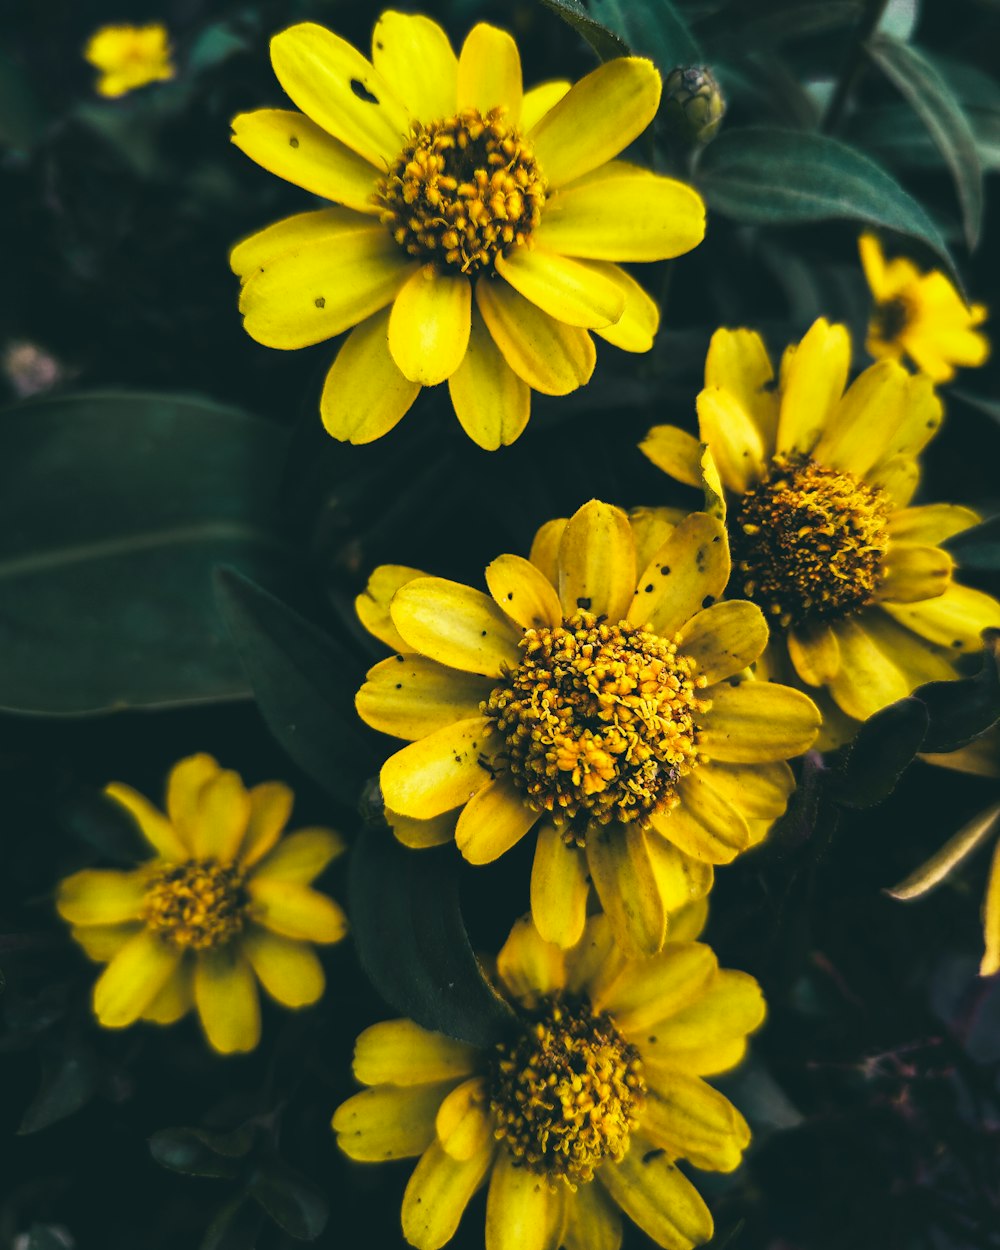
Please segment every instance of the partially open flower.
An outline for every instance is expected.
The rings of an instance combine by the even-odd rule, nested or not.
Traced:
[[[491,1053],[424,1030],[407,1019],[376,1024],[358,1037],[353,1072],[368,1088],[339,1107],[332,1121],[342,1151],[363,1162],[421,1156],[406,1188],[402,1209],[403,1236],[418,1250],[438,1250],[450,1240],[472,1195],[487,1181],[485,1250],[578,1250],[621,1245],[623,1213],[665,1250],[688,1250],[713,1236],[712,1214],[676,1161],[684,1159],[701,1169],[728,1173],[738,1166],[751,1134],[740,1112],[702,1078],[735,1067],[746,1051],[746,1036],[762,1024],[766,1008],[756,981],[740,971],[720,970],[712,950],[685,932],[652,958],[628,959],[615,945],[605,916],[590,917],[578,946],[568,952],[542,940],[530,920],[517,922],[497,960],[499,987],[515,1008],[517,1024]]]
[[[98,93],[107,97],[118,97],[153,82],[172,79],[175,74],[167,30],[160,23],[140,27],[124,25],[107,26],[100,29],[91,36],[84,53],[86,59],[101,72],[96,86]]]
[[[339,904],[310,888],[311,882],[343,848],[340,838],[327,828],[306,828],[281,838],[292,808],[293,794],[282,782],[265,782],[247,791],[237,773],[221,769],[212,757],[200,753],[180,761],[169,774],[165,814],[130,787],[112,782],[105,792],[130,813],[155,855],[134,871],[84,870],[60,882],[56,906],[91,959],[108,964],[94,986],[93,1007],[101,1025],[122,1028],[140,1020],[172,1024],[196,1006],[208,1042],[221,1053],[252,1050],[260,1037],[257,979],[277,1002],[294,1009],[317,1001],[324,989],[324,972],[311,943],[334,943],[344,936],[347,924]]]
[[[564,396],[589,381],[597,359],[591,331],[626,351],[649,351],[660,319],[657,305],[616,262],[661,260],[696,247],[704,233],[704,205],[694,189],[614,158],[653,120],[660,99],[661,79],[650,61],[632,57],[609,61],[574,85],[556,80],[524,92],[518,48],[509,34],[483,23],[472,29],[457,59],[444,31],[429,18],[388,11],[374,27],[371,62],[338,36],[314,23],[295,25],[271,40],[272,63],[282,86],[301,111],[263,110],[235,118],[233,141],[258,164],[335,205],[280,221],[236,246],[230,260],[243,284],[239,303],[247,333],[266,346],[294,350],[351,330],[327,376],[320,404],[325,427],[337,439],[364,444],[387,434],[410,408],[421,388],[447,382],[456,415],[470,438],[490,450],[515,441],[528,422],[531,390]]]
[[[749,602],[716,602],[730,577],[729,553],[723,524],[701,512],[670,520],[662,514],[631,519],[615,507],[592,500],[570,519],[548,522],[538,533],[529,559],[503,554],[485,569],[489,593],[392,565],[376,570],[357,608],[365,627],[400,653],[372,668],[355,702],[362,719],[378,730],[412,742],[385,762],[380,777],[388,818],[401,842],[422,847],[455,839],[466,860],[479,865],[494,861],[534,828],[538,833],[531,887],[532,913],[543,937],[569,947],[580,938],[591,880],[624,945],[648,953],[663,945],[667,912],[709,890],[713,864],[726,863],[761,838],[784,808],[794,780],[785,761],[810,747],[820,721],[810,699],[782,685],[753,681],[746,671],[767,645],[767,629],[762,611]]]

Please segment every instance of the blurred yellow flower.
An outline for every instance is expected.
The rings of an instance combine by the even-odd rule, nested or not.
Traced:
[[[967,305],[949,279],[940,271],[921,273],[911,261],[901,257],[886,262],[879,240],[873,235],[864,233],[858,243],[864,271],[876,305],[870,321],[866,349],[873,357],[899,360],[905,354],[918,369],[936,382],[947,382],[955,376],[955,366],[973,367],[983,365],[989,356],[989,343],[985,335],[974,328],[986,320],[989,310],[982,304]]]
[[[102,27],[92,35],[84,51],[85,58],[101,72],[96,85],[98,93],[107,97],[119,97],[135,89],[156,81],[172,79],[175,72],[166,28],[159,23],[141,27],[118,25]]]
[[[457,58],[443,29],[426,17],[389,11],[374,26],[371,62],[335,34],[311,22],[293,26],[271,39],[271,60],[280,83],[301,112],[271,109],[240,115],[233,122],[233,142],[263,168],[333,203],[331,207],[286,218],[236,246],[230,260],[242,282],[240,305],[246,331],[264,346],[296,350],[352,329],[327,376],[320,404],[325,427],[337,439],[367,444],[394,428],[423,387],[448,382],[453,409],[469,437],[488,450],[514,442],[528,422],[531,390],[563,396],[589,381],[597,358],[590,330],[628,352],[649,351],[660,319],[657,305],[616,262],[675,258],[698,244],[704,235],[704,205],[693,188],[614,158],[649,125],[657,110],[662,82],[651,61],[624,57],[604,64],[576,84],[556,80],[524,92],[518,48],[509,34],[484,23],[473,28]]]
[[[438,1250],[453,1237],[470,1198],[487,1181],[485,1250],[590,1250],[621,1245],[623,1213],[665,1250],[690,1250],[713,1236],[713,1219],[701,1196],[675,1162],[684,1158],[699,1169],[729,1173],[739,1165],[751,1133],[739,1110],[702,1078],[733,1068],[745,1054],[747,1037],[765,1018],[765,1004],[755,979],[740,971],[720,970],[711,948],[694,941],[697,929],[650,958],[629,959],[616,947],[605,916],[591,916],[578,946],[567,952],[542,940],[529,919],[517,922],[497,960],[498,985],[514,1006],[520,1026],[490,1053],[423,1029],[405,1018],[376,1024],[357,1038],[354,1074],[368,1088],[341,1105],[332,1119],[340,1147],[351,1159],[372,1162],[420,1156],[403,1196],[402,1226],[405,1239],[418,1250]]]
[[[720,329],[713,337],[706,362],[705,385],[697,400],[700,440],[673,426],[653,427],[641,447],[650,460],[679,481],[704,486],[704,445],[722,481],[719,511],[726,519],[734,557],[731,591],[759,604],[771,620],[771,641],[756,674],[811,687],[823,712],[825,744],[846,740],[859,722],[928,681],[955,677],[954,658],[981,647],[981,630],[1000,624],[1000,604],[990,596],[953,581],[954,559],[938,544],[980,520],[970,509],[948,503],[909,507],[919,480],[918,456],[939,428],[943,413],[928,376],[912,376],[896,361],[880,361],[868,368],[845,391],[851,346],[846,328],[820,319],[783,357],[777,387],[764,343],[753,331]]]
[[[806,751],[816,736],[820,717],[809,697],[783,686],[744,678],[768,642],[764,615],[750,602],[716,602],[729,578],[730,561],[724,526],[706,514],[628,516],[617,508],[592,500],[570,518],[548,522],[537,534],[529,559],[503,554],[486,568],[488,593],[396,565],[376,569],[357,607],[365,627],[399,653],[372,668],[356,699],[357,712],[373,728],[411,742],[383,765],[380,780],[390,825],[407,846],[429,846],[455,839],[466,860],[479,865],[494,861],[537,826],[538,835],[531,881],[532,913],[543,936],[567,948],[580,939],[591,881],[624,946],[651,954],[664,942],[667,912],[710,889],[713,864],[728,862],[759,840],[785,808],[794,780],[785,759]]]
[[[265,782],[247,791],[237,773],[223,769],[207,754],[186,757],[172,769],[167,786],[166,815],[131,787],[115,782],[105,792],[128,811],[156,854],[134,871],[84,870],[60,882],[56,907],[89,957],[107,965],[94,987],[93,1008],[100,1024],[119,1029],[141,1019],[170,1025],[196,1006],[207,1041],[220,1053],[252,1050],[260,1037],[257,979],[277,1002],[295,1008],[317,1001],[324,989],[324,971],[310,943],[331,943],[342,939],[347,927],[340,905],[310,888],[310,883],[343,848],[339,836],[324,828],[306,828],[281,838],[293,806],[293,793],[281,782]]]

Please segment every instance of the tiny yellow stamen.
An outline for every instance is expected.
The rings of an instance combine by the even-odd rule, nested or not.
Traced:
[[[231,866],[223,866],[213,860],[203,859],[161,866],[151,878],[146,892],[143,916],[148,927],[178,949],[205,950],[225,944],[242,931],[248,905],[239,872]]]

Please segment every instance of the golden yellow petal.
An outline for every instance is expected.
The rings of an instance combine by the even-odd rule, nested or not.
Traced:
[[[458,722],[404,748],[386,761],[381,770],[380,779],[386,805],[395,812],[422,820],[428,820],[465,804],[492,778],[487,752],[492,745],[488,739],[491,723],[484,716]]]
[[[437,1141],[433,1141],[421,1157],[406,1187],[402,1207],[402,1227],[404,1237],[415,1250],[440,1250],[453,1237],[467,1205],[486,1177],[494,1156],[494,1143],[490,1143],[467,1160],[453,1160]]]
[[[56,907],[63,919],[75,925],[110,925],[140,919],[144,905],[147,880],[146,874],[140,871],[126,872],[114,870],[99,870],[89,869],[76,873],[60,882],[57,890]]]
[[[778,401],[772,385],[774,373],[766,348],[760,336],[752,330],[720,328],[713,334],[706,359],[704,381],[706,388],[718,387],[735,398],[742,410],[752,418],[760,434],[765,451],[769,455],[774,452],[778,410]]]
[[[459,367],[448,379],[450,397],[459,422],[470,439],[485,450],[496,450],[500,447],[510,445],[522,434],[530,418],[531,388],[509,365],[486,326],[478,307],[473,305],[471,317],[471,330],[467,349]]]
[[[586,852],[591,879],[619,943],[627,953],[635,955],[652,955],[662,947],[666,929],[666,913],[648,850],[646,834],[633,822],[626,825],[591,826],[587,833]]]
[[[593,329],[609,327],[621,319],[625,308],[625,295],[619,284],[605,274],[559,253],[538,246],[530,248],[514,248],[507,257],[499,253],[495,262],[496,271],[518,292],[556,320],[575,326]]]
[[[530,893],[532,917],[541,937],[563,948],[573,947],[580,939],[584,931],[589,886],[586,857],[582,849],[568,845],[562,833],[549,822],[544,822],[539,829],[530,882]]]
[[[689,856],[664,837],[647,835],[647,846],[660,894],[668,915],[667,936],[671,942],[682,940],[676,933],[673,914],[708,893],[713,884],[714,872],[712,865]]]
[[[441,1103],[435,1119],[435,1135],[447,1154],[459,1161],[467,1160],[487,1146],[492,1137],[493,1123],[489,1108],[489,1094],[485,1078],[477,1075],[457,1086]]]
[[[761,610],[754,604],[745,601],[733,600],[714,604],[693,615],[677,634],[678,650],[696,662],[698,674],[704,676],[710,686],[740,672],[754,662],[764,650],[768,641],[768,626]]]
[[[710,1171],[729,1172],[738,1167],[750,1139],[750,1130],[744,1118],[728,1099],[696,1075],[665,1069],[657,1072],[655,1083],[650,1081],[641,1121],[643,1134],[672,1157],[688,1159],[695,1166]]]
[[[195,1006],[194,991],[194,957],[188,954],[181,962],[153,999],[144,1010],[141,1017],[142,1020],[161,1025],[171,1025],[184,1017]]]
[[[726,530],[721,521],[698,511],[686,517],[654,555],[638,580],[636,593],[628,612],[628,621],[635,625],[644,625],[653,632],[669,638],[679,631],[694,615],[721,595],[729,579],[730,559]]]
[[[113,782],[105,786],[104,793],[127,810],[145,839],[162,858],[172,861],[180,861],[188,857],[189,850],[183,829],[167,818],[146,798],[130,787],[118,782]]]
[[[456,582],[430,577],[409,581],[398,589],[390,605],[390,614],[394,625],[412,649],[444,665],[466,672],[496,678],[519,664],[521,654],[518,644],[522,634],[487,594]]]
[[[411,651],[392,623],[389,606],[397,590],[411,580],[428,576],[422,570],[400,565],[380,565],[370,576],[364,592],[355,599],[355,609],[362,624],[370,633],[396,652]]]
[[[471,30],[462,47],[457,70],[457,100],[459,109],[475,108],[483,113],[502,105],[511,124],[520,123],[523,95],[523,86],[520,57],[516,42],[507,32],[485,23],[479,23]]]
[[[622,1222],[616,1206],[602,1186],[598,1184],[585,1184],[578,1187],[576,1193],[568,1198],[568,1219],[563,1244],[565,1250],[620,1250],[622,1239]]]
[[[567,992],[576,994],[585,993],[592,1002],[602,1001],[611,986],[628,962],[628,957],[616,943],[612,927],[606,915],[599,912],[588,917],[580,943],[565,954]]]
[[[843,394],[850,362],[850,339],[844,326],[828,323],[825,318],[819,318],[799,343],[783,374],[777,435],[777,452],[785,454],[809,454],[819,440]]]
[[[399,291],[392,305],[388,326],[388,342],[390,354],[406,380],[426,386],[437,385],[452,376],[462,363],[470,337],[472,286],[467,276],[441,273],[434,265],[428,264],[415,271]]]
[[[701,442],[709,446],[723,484],[734,493],[743,494],[766,475],[766,450],[760,430],[750,414],[745,410],[737,397],[725,389],[707,387],[698,394],[696,402]]]
[[[1000,841],[998,841],[993,854],[983,906],[984,951],[979,970],[981,976],[988,976],[1000,971]]]
[[[275,846],[289,820],[294,802],[293,791],[284,783],[274,781],[257,784],[249,790],[250,816],[239,854],[240,865],[245,870],[253,866]]]
[[[894,541],[922,544],[938,545],[958,533],[979,524],[981,518],[977,513],[966,507],[950,504],[930,504],[897,510],[890,516],[888,524],[889,532]]]
[[[893,360],[882,360],[868,368],[854,381],[834,408],[813,452],[815,461],[862,477],[880,460],[902,421],[908,392],[908,372]]]
[[[773,820],[784,813],[789,797],[795,786],[794,774],[788,764],[782,761],[749,765],[724,764],[715,761],[698,766],[711,783],[714,790],[727,800],[749,819]]]
[[[815,739],[821,720],[815,704],[804,694],[791,688],[769,682],[747,681],[735,686],[721,685],[712,689],[712,708],[703,718],[699,735],[699,746],[711,759],[727,763],[751,764],[791,758],[809,749]]]
[[[806,684],[817,687],[826,685],[836,677],[842,661],[836,633],[829,624],[821,621],[794,626],[789,630],[786,637],[789,656],[797,674]]]
[[[558,588],[563,614],[568,618],[581,609],[614,622],[622,620],[628,611],[634,595],[636,573],[634,544],[627,516],[621,509],[592,499],[577,511],[567,524],[560,543]]]
[[[840,651],[841,664],[837,674],[829,683],[829,690],[837,705],[850,716],[858,720],[864,720],[889,704],[908,695],[911,691],[905,677],[893,660],[878,646],[870,633],[855,619],[849,618],[838,622],[834,627]]]
[[[652,463],[677,480],[687,485],[700,488],[702,483],[701,472],[701,446],[695,437],[677,427],[669,425],[653,426],[640,445],[640,449]]]
[[[982,645],[980,634],[985,628],[1000,627],[1000,603],[983,592],[952,582],[943,594],[933,599],[911,605],[881,604],[882,609],[901,625],[934,644],[959,652],[979,650]]]
[[[549,1206],[557,1200],[546,1177],[518,1164],[508,1150],[500,1150],[491,1174],[486,1207],[485,1250],[553,1250],[549,1236]]]
[[[631,959],[619,977],[599,999],[600,1010],[608,1010],[625,1033],[637,1035],[649,1026],[674,1015],[699,999],[714,981],[718,973],[718,963],[714,952],[705,944],[693,942],[668,942],[659,953],[649,958]]]
[[[525,133],[533,128],[547,112],[567,94],[572,84],[567,80],[551,80],[537,85],[524,93],[521,118],[521,128]]]
[[[421,389],[421,385],[406,378],[393,359],[388,344],[389,309],[383,309],[359,323],[343,343],[326,377],[320,399],[320,413],[326,430],[335,439],[361,445],[375,441],[393,429],[409,410]]]
[[[526,916],[516,921],[497,958],[497,971],[511,995],[516,998],[531,1001],[556,993],[564,987],[566,978],[565,956],[559,946],[542,938],[530,917]]]
[[[614,263],[596,260],[579,260],[578,264],[615,282],[623,293],[625,302],[621,317],[611,325],[594,329],[597,335],[622,350],[633,353],[643,353],[651,350],[660,322],[660,309],[658,304],[628,272]]]
[[[935,598],[944,593],[951,581],[954,559],[940,547],[893,541],[883,561],[883,574],[876,593],[877,601],[909,604]]]
[[[372,62],[375,70],[393,89],[413,120],[426,122],[451,115],[456,111],[458,62],[446,33],[436,22],[422,15],[386,11],[381,14],[374,28],[372,38]]]
[[[488,588],[497,605],[518,625],[525,629],[558,626],[562,620],[562,611],[559,599],[553,585],[532,562],[516,555],[502,555],[486,567],[485,575]]]
[[[105,924],[82,924],[71,929],[71,936],[83,949],[87,957],[96,963],[105,963],[111,960],[121,947],[141,929],[140,921]]]
[[[589,381],[596,362],[596,350],[589,334],[585,329],[568,325],[553,318],[517,292],[506,282],[492,282],[480,279],[475,286],[476,303],[491,336],[512,370],[533,389],[545,394],[566,395]]]
[[[711,1047],[745,1037],[760,1026],[766,1016],[766,1007],[760,987],[754,978],[739,970],[721,969],[703,988],[699,994],[674,1012],[665,1014],[655,1021],[655,1040],[644,1039],[643,1052],[651,1061],[668,1066],[674,1051],[690,1052],[700,1047]]]
[[[455,1082],[474,1071],[479,1053],[475,1048],[441,1034],[428,1031],[407,1018],[376,1023],[360,1033],[355,1045],[353,1071],[357,1081],[367,1085],[421,1085],[445,1082]]]
[[[320,893],[295,882],[265,877],[252,877],[246,886],[251,902],[251,914],[254,920],[273,932],[286,937],[321,944],[333,943],[342,939],[347,929],[347,921],[342,908],[335,901]]]
[[[283,838],[255,868],[252,875],[255,879],[260,877],[291,882],[301,885],[308,885],[336,858],[345,851],[345,841],[338,833],[324,827],[311,827],[298,830]]]
[[[459,721],[479,715],[480,705],[488,696],[493,684],[491,679],[450,668],[417,654],[395,655],[370,669],[355,699],[356,710],[365,723],[382,733],[412,741],[426,736]]]
[[[325,986],[324,970],[312,945],[281,936],[258,927],[253,927],[242,937],[242,948],[260,982],[271,997],[284,1006],[297,1008],[314,1003],[322,996]]]
[[[461,809],[456,809],[427,820],[423,820],[403,816],[387,808],[384,812],[385,818],[397,839],[404,845],[412,849],[422,849],[445,844],[454,839],[456,825]]]
[[[166,983],[174,974],[181,960],[181,953],[146,929],[142,929],[117,951],[94,985],[93,995],[93,1010],[100,1024],[109,1028],[121,1028],[132,1024],[143,1014]]]
[[[454,1079],[440,1083],[409,1086],[383,1085],[361,1091],[340,1105],[334,1113],[332,1123],[340,1149],[352,1159],[364,1162],[376,1162],[418,1156],[435,1140],[435,1119],[439,1106],[455,1084]]]
[[[529,555],[530,562],[538,568],[552,585],[556,586],[558,582],[558,556],[563,534],[568,523],[568,519],[560,518],[543,523],[535,535]]]
[[[596,1176],[627,1216],[664,1250],[690,1250],[712,1238],[714,1230],[711,1214],[695,1188],[666,1153],[659,1151],[649,1140],[638,1133],[632,1135],[631,1148],[620,1163],[607,1162]]]
[[[248,828],[251,812],[251,801],[239,775],[231,770],[220,770],[207,780],[198,793],[194,810],[190,818],[190,844],[196,858],[213,859],[225,864],[235,860]]]
[[[459,816],[455,832],[455,840],[460,852],[469,863],[479,865],[491,863],[509,850],[529,832],[539,819],[539,814],[529,807],[508,775],[504,774],[486,782],[465,805]]]

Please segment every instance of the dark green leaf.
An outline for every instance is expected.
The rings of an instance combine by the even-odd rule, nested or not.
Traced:
[[[73,1244],[57,1229],[47,1225],[33,1224],[28,1233],[24,1250],[68,1250]]]
[[[132,866],[144,859],[149,853],[148,845],[134,820],[122,806],[99,791],[77,790],[58,805],[57,815],[60,825],[64,830],[98,852],[102,859]]]
[[[959,749],[1000,720],[1000,631],[988,629],[981,671],[972,678],[929,683],[916,689],[912,696],[925,703],[930,719],[930,724],[921,751],[929,753],[946,753]]]
[[[931,62],[914,46],[881,34],[868,41],[867,53],[908,102],[927,128],[952,172],[961,205],[966,241],[971,251],[977,244],[981,227],[983,188],[982,170],[972,128],[952,90]]]
[[[1000,400],[973,395],[963,391],[953,390],[950,393],[951,397],[955,398],[966,404],[975,410],[988,416],[1000,424]]]
[[[887,163],[899,167],[926,168],[942,168],[945,163],[944,157],[925,126],[906,104],[894,104],[862,111],[855,120],[850,133],[851,140]],[[980,164],[984,173],[1000,171],[1000,112],[974,111],[966,112],[975,140]]]
[[[376,989],[393,1008],[425,1027],[482,1047],[493,1044],[512,1020],[512,1011],[487,982],[468,941],[459,904],[457,852],[453,846],[411,851],[398,843],[388,828],[370,824],[360,836],[352,852],[350,889],[352,930],[361,962]]]
[[[199,1250],[255,1250],[263,1221],[263,1217],[258,1207],[241,1197],[228,1203],[217,1212],[202,1241]]]
[[[213,1135],[194,1128],[176,1127],[157,1131],[149,1139],[149,1146],[152,1156],[161,1166],[180,1173],[204,1177],[232,1179],[238,1175],[240,1168],[236,1155],[218,1151],[216,1143],[212,1142]]]
[[[287,1233],[298,1240],[312,1241],[321,1234],[327,1223],[329,1212],[325,1200],[313,1185],[284,1164],[275,1162],[260,1171],[250,1184],[249,1193],[273,1221]]]
[[[578,0],[540,0],[544,5],[556,14],[586,40],[603,62],[617,57],[630,55],[631,50],[625,41],[590,14]]]
[[[1000,517],[994,517],[949,539],[944,545],[961,567],[996,571],[1000,570]]]
[[[97,1081],[96,1066],[92,1057],[85,1053],[67,1054],[44,1071],[40,1089],[23,1115],[18,1131],[22,1135],[36,1132],[73,1114],[90,1101],[96,1091]]]
[[[696,179],[711,209],[740,221],[761,224],[786,224],[841,218],[874,224],[925,241],[939,254],[954,274],[954,266],[941,234],[919,204],[888,174],[861,152],[839,141],[819,134],[765,127],[751,127],[726,131],[704,151]]]
[[[843,806],[856,809],[871,807],[885,800],[893,791],[901,775],[912,762],[921,748],[929,723],[928,709],[917,698],[907,697],[887,706],[868,719],[858,731],[841,767],[829,777],[833,797]]]
[[[727,49],[731,42],[744,49],[765,43],[778,44],[797,38],[819,34],[855,23],[864,9],[860,0],[815,0],[811,3],[793,4],[772,9],[764,14],[755,14],[751,8],[749,19],[730,34],[724,31]]]
[[[247,684],[212,597],[212,568],[223,561],[259,573],[287,556],[278,535],[273,505],[285,442],[283,433],[268,423],[202,399],[172,395],[108,393],[57,397],[19,405],[0,413],[0,675],[0,708],[40,714],[79,714],[129,707],[157,707],[246,697]]]
[[[693,66],[703,62],[703,54],[685,19],[670,0],[644,0],[644,4],[632,0],[592,0],[591,11],[598,20],[617,35],[634,53],[652,59],[664,77],[674,68]]]
[[[42,133],[44,121],[38,99],[30,84],[27,65],[17,64],[5,48],[0,47],[0,148],[26,150],[32,146]]]
[[[217,592],[260,710],[275,737],[300,768],[344,805],[354,807],[365,780],[376,767],[370,736],[354,712],[353,698],[363,679],[363,670],[351,654],[273,595],[231,569],[218,572]]]

